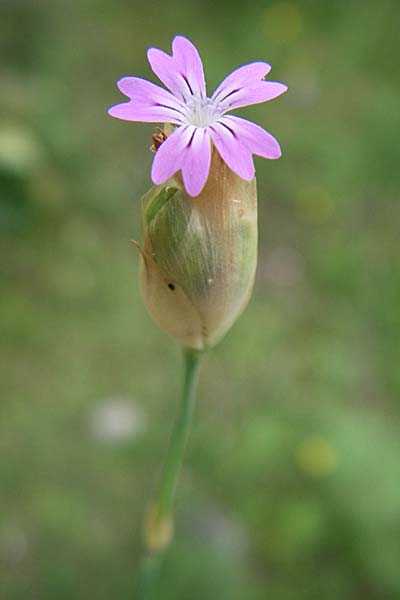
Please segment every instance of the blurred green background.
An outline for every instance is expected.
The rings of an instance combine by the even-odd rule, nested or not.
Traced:
[[[155,487],[177,405],[180,383],[180,347],[155,327],[141,301],[137,284],[138,256],[128,240],[140,237],[139,200],[149,187],[151,124],[122,123],[105,115],[108,106],[122,100],[114,81],[127,73],[156,81],[145,59],[146,47],[153,45],[168,51],[175,33],[187,35],[200,48],[210,92],[229,71],[246,62],[265,59],[273,65],[271,78],[287,82],[290,91],[277,101],[237,111],[267,128],[278,138],[284,151],[281,161],[256,160],[259,192],[260,257],[253,300],[237,324],[207,359],[202,373],[197,410],[178,493],[176,542],[163,571],[162,599],[223,600],[395,599],[400,597],[400,391],[399,114],[398,28],[400,9],[398,1],[232,1],[36,0],[3,0],[0,7],[1,69],[0,73],[1,387],[0,410],[0,598],[8,600],[133,598],[133,582],[140,555],[140,529],[146,502]]]

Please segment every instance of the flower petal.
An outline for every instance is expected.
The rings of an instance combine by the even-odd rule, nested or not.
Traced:
[[[209,132],[204,128],[196,128],[185,151],[183,158],[182,171],[182,175],[186,191],[190,196],[195,197],[199,195],[203,188],[208,178],[210,168],[211,156],[211,141]]]
[[[206,87],[202,61],[196,47],[186,38],[182,36],[175,36],[172,46],[174,55],[179,63],[182,70],[182,76],[185,76],[193,94],[202,97],[206,97]]]
[[[278,159],[281,155],[281,150],[278,141],[269,133],[261,127],[245,119],[234,116],[226,116],[221,119],[221,123],[225,123],[236,135],[239,141],[239,143],[245,145],[250,152],[259,156],[270,159]]]
[[[108,113],[111,116],[122,120],[133,121],[157,123],[168,123],[181,125],[182,121],[179,114],[175,110],[160,106],[144,106],[132,101],[131,101],[115,105],[109,108]]]
[[[118,80],[117,85],[120,91],[133,100],[143,103],[160,103],[182,108],[183,106],[170,92],[161,87],[142,78],[127,76]]]
[[[271,66],[265,62],[255,62],[243,66],[235,70],[222,81],[213,94],[212,99],[218,101],[227,96],[236,90],[257,83],[266,75],[270,72]]]
[[[172,48],[173,52],[172,56],[156,48],[150,48],[147,54],[150,65],[153,71],[157,76],[172,92],[177,97],[183,100],[187,100],[193,95],[205,98],[206,94],[205,82],[202,62],[198,52],[194,45],[186,38],[182,36],[176,36],[173,41]]]
[[[234,130],[229,126],[221,122],[211,124],[208,128],[216,147],[221,157],[231,170],[244,179],[249,181],[253,179],[255,172],[252,155],[246,144],[241,143]]]
[[[184,123],[184,108],[180,102],[168,91],[152,83],[140,78],[134,77],[124,77],[117,82],[118,88],[127,96],[132,99],[130,102],[118,104],[109,109],[109,114],[117,118],[134,121],[155,122],[165,122],[179,124]]]
[[[226,111],[228,111],[245,106],[256,104],[271,100],[283,94],[288,89],[287,86],[279,82],[261,81],[259,83],[248,85],[233,91],[225,97],[221,97],[219,101],[220,106]]]
[[[168,180],[174,174],[181,169],[183,162],[185,153],[195,130],[195,126],[186,125],[177,129],[160,145],[155,154],[152,167],[151,178],[155,184],[161,184]]]

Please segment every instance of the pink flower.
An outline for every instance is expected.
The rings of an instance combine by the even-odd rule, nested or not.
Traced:
[[[109,115],[123,120],[172,124],[178,126],[157,150],[153,162],[151,176],[154,184],[162,184],[181,169],[184,185],[189,195],[195,197],[201,192],[208,178],[211,156],[211,140],[230,169],[245,180],[252,180],[255,172],[252,154],[274,160],[281,156],[281,150],[278,142],[271,134],[252,122],[226,113],[238,108],[271,100],[288,90],[283,83],[262,80],[272,67],[266,62],[250,63],[235,70],[223,80],[211,97],[207,96],[202,62],[196,47],[186,37],[176,36],[172,44],[172,56],[156,48],[150,48],[147,55],[152,70],[170,91],[137,77],[123,77],[118,82],[118,88],[131,100],[109,108]]]

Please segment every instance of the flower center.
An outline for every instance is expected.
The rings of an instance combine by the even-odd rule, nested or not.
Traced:
[[[203,128],[208,126],[217,121],[222,115],[224,111],[216,104],[215,104],[211,98],[200,98],[193,96],[186,102],[186,111],[188,123],[197,127]]]

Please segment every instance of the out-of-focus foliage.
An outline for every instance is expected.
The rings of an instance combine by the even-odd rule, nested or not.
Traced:
[[[1,67],[0,74],[1,383],[0,420],[0,597],[6,600],[131,598],[140,549],[140,527],[145,504],[156,481],[174,415],[179,387],[179,348],[150,321],[139,297],[137,278],[138,259],[128,240],[140,236],[139,199],[149,186],[151,125],[122,123],[106,117],[106,107],[121,100],[113,82],[122,75],[133,74],[154,80],[144,56],[149,44],[168,49],[174,33],[186,34],[198,45],[204,61],[210,90],[235,66],[261,58],[273,64],[272,76],[289,84],[289,90],[280,100],[240,112],[271,130],[284,147],[281,161],[257,161],[260,219],[260,259],[255,293],[246,313],[204,364],[197,412],[178,495],[177,541],[163,572],[163,599],[278,600],[378,600],[399,598],[400,480],[399,398],[400,392],[399,124],[398,1],[374,0],[215,2],[96,0],[2,0],[0,8]]]

